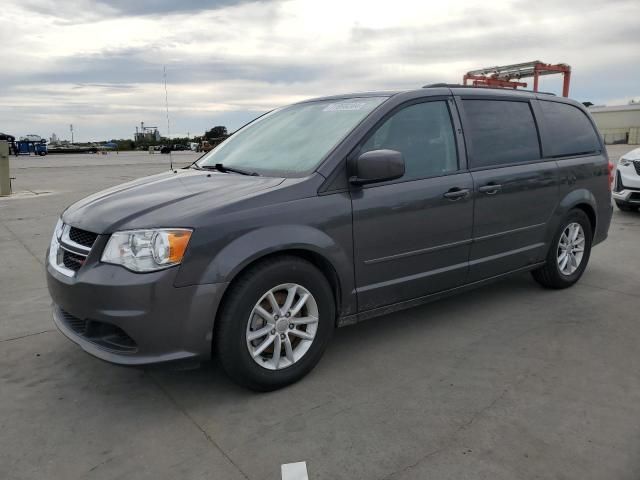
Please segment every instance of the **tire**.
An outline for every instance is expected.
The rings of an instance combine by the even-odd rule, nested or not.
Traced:
[[[635,208],[628,204],[628,203],[620,201],[617,201],[615,202],[617,206],[621,211],[628,212],[633,211]]]
[[[591,222],[585,213],[579,209],[572,209],[562,222],[560,227],[554,236],[548,251],[545,265],[531,272],[535,280],[545,288],[558,289],[568,288],[574,284],[579,280],[587,266],[589,260],[593,236]],[[561,238],[572,224],[577,224],[581,227],[584,238],[582,256],[575,271],[568,273],[567,271],[563,272],[559,263],[559,257],[562,251],[560,244]]]
[[[325,276],[310,262],[294,256],[279,256],[261,262],[249,268],[233,283],[225,297],[216,322],[213,347],[223,369],[234,382],[256,391],[271,391],[296,382],[310,372],[319,361],[333,333],[335,326],[335,302],[332,290]],[[288,313],[292,313],[305,294],[310,294],[301,310],[284,319],[285,310],[276,313],[268,295],[270,291],[274,292],[273,298],[284,308],[290,291],[295,291],[293,306]],[[315,335],[310,341],[300,339],[294,330],[303,329],[306,336]],[[305,321],[314,317],[318,320],[308,324],[292,326],[291,320]],[[272,329],[264,336],[250,341],[248,337],[253,333],[258,334],[265,329]],[[255,354],[268,339],[272,339],[268,347],[254,358],[250,351]],[[265,307],[260,311],[271,316],[271,320],[255,313],[258,306]],[[276,352],[279,347],[282,353],[276,358]],[[286,349],[287,341],[292,348]]]

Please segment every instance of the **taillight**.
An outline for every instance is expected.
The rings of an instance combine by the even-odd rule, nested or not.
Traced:
[[[614,164],[610,161],[608,163],[608,184],[609,192],[610,190],[611,192],[614,179],[613,172],[614,168]]]

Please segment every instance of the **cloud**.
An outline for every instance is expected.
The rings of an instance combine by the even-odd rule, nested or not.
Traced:
[[[153,15],[157,16],[176,13],[183,13],[196,14],[202,11],[210,11],[250,2],[255,0],[138,0],[134,1],[128,0],[66,0],[62,2],[58,0],[22,0],[21,4],[25,9],[55,18],[60,23],[80,23],[88,19],[95,19],[101,17],[107,17],[129,15],[141,16],[148,15]]]
[[[97,2],[112,8],[120,14],[131,15],[160,15],[169,13],[186,12],[197,13],[198,11],[213,10],[235,5],[246,3],[252,0],[182,0],[178,1],[174,0],[139,0],[135,1],[125,0],[101,0]]]
[[[417,88],[430,82],[460,82],[464,72],[480,67],[534,60],[569,63],[573,67],[572,94],[577,98],[601,103],[640,96],[640,85],[637,81],[640,66],[634,61],[640,48],[640,37],[636,34],[640,5],[636,0],[613,0],[604,4],[598,0],[541,0],[534,5],[524,0],[498,0],[482,4],[469,0],[450,2],[396,0],[392,7],[382,2],[330,0],[290,0],[266,1],[232,0],[139,1],[109,0],[4,0],[0,42],[11,55],[0,77],[0,130],[16,133],[65,131],[70,122],[77,126],[80,140],[129,135],[140,121],[165,129],[163,71],[166,64],[173,133],[200,133],[214,124],[225,124],[233,130],[252,117],[274,107],[309,97],[353,91]],[[541,88],[559,91],[559,81],[546,76]]]
[[[287,83],[308,81],[319,76],[326,65],[314,65],[287,59],[271,59],[264,57],[253,57],[242,59],[209,56],[205,55],[193,58],[180,58],[167,62],[170,81],[174,84],[182,84],[208,82],[231,79],[240,80],[257,80],[273,83]],[[96,54],[69,57],[57,61],[55,72],[39,72],[28,76],[29,80],[40,82],[109,84],[156,83],[162,81],[164,63],[150,55],[148,49],[132,49],[108,51]],[[19,74],[14,81],[22,81]]]

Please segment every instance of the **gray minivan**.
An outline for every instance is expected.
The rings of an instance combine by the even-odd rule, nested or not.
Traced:
[[[215,354],[231,379],[258,391],[278,388],[302,378],[319,360],[335,328],[473,288],[517,272],[529,271],[546,288],[564,288],[573,285],[585,271],[592,246],[606,239],[612,213],[611,198],[612,167],[592,119],[580,103],[550,95],[495,89],[438,85],[411,91],[366,93],[319,98],[276,109],[254,120],[189,167],[143,178],[97,193],[66,208],[58,222],[47,255],[47,281],[54,304],[54,321],[63,334],[94,356],[117,364],[133,365],[206,359]]]

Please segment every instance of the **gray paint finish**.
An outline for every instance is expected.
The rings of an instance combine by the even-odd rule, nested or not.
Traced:
[[[470,269],[469,281],[474,281],[542,261],[546,253],[545,236],[547,223],[553,212],[558,200],[558,172],[555,162],[551,161],[477,171],[472,173],[475,186],[474,199],[473,244],[471,248],[470,261],[474,264]],[[500,189],[482,192],[480,188],[493,185],[501,185]]]
[[[611,215],[610,196],[607,186],[607,158],[605,153],[568,158],[549,158],[545,128],[536,101],[542,96],[524,92],[439,87],[392,94],[359,124],[326,156],[313,174],[303,178],[252,177],[226,173],[183,170],[147,177],[95,194],[70,206],[61,217],[67,223],[100,234],[101,240],[75,278],[64,282],[49,268],[49,284],[54,301],[66,310],[88,318],[98,317],[128,330],[127,312],[144,312],[144,319],[131,329],[145,346],[139,363],[161,361],[178,350],[184,358],[207,358],[216,312],[227,288],[244,268],[263,257],[285,251],[300,254],[315,262],[330,279],[336,298],[339,325],[416,305],[513,272],[539,267],[563,216],[577,204],[589,211],[596,220],[595,244],[606,237]],[[363,186],[348,185],[352,156],[369,131],[406,104],[446,99],[452,114],[460,171],[452,174],[406,181],[402,179]],[[542,159],[493,169],[469,169],[468,155],[474,148],[465,138],[465,115],[458,99],[462,97],[508,99],[530,102],[538,124]],[[187,227],[195,229],[182,265],[157,274],[136,274],[98,261],[102,246],[112,231],[154,227]],[[90,289],[109,304],[103,307],[94,306],[91,295],[77,294]],[[110,353],[108,360],[131,364],[132,358]],[[134,299],[122,291],[133,284],[138,294]],[[444,195],[457,190],[469,191],[456,199]],[[145,327],[153,322],[155,330],[145,337]],[[486,190],[491,183],[502,185],[498,191]],[[556,101],[582,107],[575,102],[552,98]],[[210,292],[208,300],[192,301],[206,295],[201,292]],[[105,309],[116,313],[105,317]]]
[[[359,307],[364,310],[409,299],[462,284],[466,278],[472,229],[473,203],[468,197],[453,201],[442,196],[452,188],[472,189],[472,179],[469,173],[424,179],[354,190],[352,194],[354,242],[356,246],[354,258]]]

